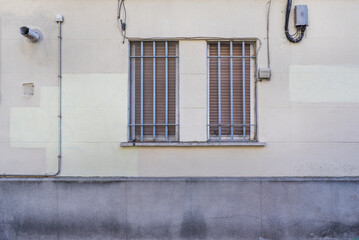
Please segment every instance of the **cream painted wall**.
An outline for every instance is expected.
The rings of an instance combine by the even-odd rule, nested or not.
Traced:
[[[359,131],[357,125],[359,118],[358,88],[359,48],[358,14],[353,14],[359,5],[359,0],[296,0],[294,4],[307,4],[309,9],[309,26],[303,41],[298,44],[291,44],[285,39],[283,28],[286,0],[272,0],[270,20],[270,46],[272,77],[271,81],[258,83],[258,104],[259,140],[268,143],[264,148],[244,147],[120,147],[120,143],[127,140],[128,98],[128,40],[124,45],[116,23],[117,0],[72,1],[66,0],[44,1],[2,0],[0,12],[0,174],[51,174],[56,172],[58,128],[57,121],[57,26],[54,20],[55,14],[64,14],[63,35],[63,159],[62,176],[355,176],[359,174]],[[262,45],[258,57],[258,66],[266,66],[266,22],[267,0],[229,0],[225,1],[205,0],[180,0],[164,1],[126,0],[128,27],[127,35],[131,38],[144,38],[161,37],[166,38],[191,37],[260,38]],[[189,40],[179,41],[180,65],[180,141],[206,141],[207,95],[206,40]],[[40,43],[32,44],[19,35],[19,28],[23,25],[38,28],[45,37]],[[22,97],[22,86],[23,82],[33,82],[35,86],[35,95],[31,97]],[[336,9],[336,18],[332,18],[332,9]]]
[[[290,100],[294,102],[359,102],[359,67],[355,65],[349,66],[341,65],[343,66],[301,65],[297,66],[292,64],[289,71],[290,87],[289,94],[290,92]]]
[[[180,41],[179,49],[180,49],[180,106],[180,141],[207,141],[206,124],[202,124],[207,122],[207,107],[206,109],[207,102],[206,98],[207,92],[207,75],[206,54],[207,48],[206,41]]]

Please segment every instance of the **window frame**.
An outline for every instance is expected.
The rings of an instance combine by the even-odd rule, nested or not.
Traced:
[[[207,121],[206,125],[207,135],[207,142],[257,142],[258,140],[257,103],[257,62],[258,56],[257,43],[257,39],[221,39],[219,40],[207,40],[207,51],[206,55],[207,73]],[[214,126],[210,124],[210,59],[213,58],[221,59],[224,56],[210,56],[210,44],[217,43],[219,47],[222,42],[230,43],[230,56],[226,56],[226,58],[229,58],[231,63],[231,76],[232,80],[231,92],[233,92],[233,57],[233,43],[241,43],[243,52],[241,56],[236,56],[236,58],[244,59],[248,57],[254,61],[250,61],[250,103],[250,111],[249,134],[243,134],[238,136],[234,136],[232,129],[230,134],[222,135],[211,135],[210,126]],[[244,47],[248,43],[250,47],[250,56],[246,56]],[[243,133],[246,133],[245,127],[249,124],[243,124]],[[231,117],[233,120],[233,107],[231,107]],[[233,129],[233,121],[232,119],[230,125]],[[245,108],[241,108],[242,113],[245,112]],[[233,93],[231,97],[231,103],[233,100]],[[218,121],[218,126],[222,125]],[[244,93],[247,88],[243,89]],[[218,112],[218,118],[220,115]],[[233,106],[233,103],[230,104]],[[245,68],[245,66],[241,65]],[[244,80],[245,83],[245,77]]]
[[[158,40],[154,39],[148,39],[144,40],[130,40],[128,46],[128,92],[128,117],[127,138],[128,142],[147,143],[152,142],[159,143],[164,142],[162,143],[180,142],[180,110],[179,99],[180,73],[179,68],[180,66],[179,41],[175,40],[165,39]],[[136,123],[135,112],[136,102],[133,95],[134,90],[133,73],[134,72],[136,67],[132,68],[132,60],[138,58],[143,59],[148,58],[153,59],[163,58],[165,59],[166,73],[166,111],[165,115],[167,124],[163,124],[153,123],[149,126],[153,126],[153,134],[144,134],[141,127],[141,137],[139,140],[136,134],[132,133],[137,131],[132,129],[134,125],[139,126]],[[168,74],[169,68],[169,58],[175,59],[175,92],[175,124],[168,123],[169,113],[169,78]],[[157,56],[156,51],[152,51],[155,55],[146,57],[141,49],[141,56],[131,55],[132,43],[139,42],[143,50],[144,48],[144,42],[152,42],[154,49],[159,42],[165,44],[165,56]],[[156,134],[154,129],[159,125],[165,126],[165,132],[164,136]],[[168,53],[169,42],[176,43],[175,47],[176,55],[174,56]],[[168,135],[168,126],[174,126],[175,130],[174,135]],[[156,80],[152,79],[154,83],[152,90],[157,86],[157,78],[156,71],[152,71],[156,79]],[[156,100],[153,103],[155,113],[156,109]],[[141,60],[141,72],[143,72],[143,63]],[[149,124],[142,123],[144,124],[141,126],[148,126]],[[143,114],[143,110],[141,110],[141,119]],[[153,61],[156,62],[153,66],[157,65],[157,61]],[[143,109],[143,105],[139,107]],[[156,93],[152,96],[155,97]]]

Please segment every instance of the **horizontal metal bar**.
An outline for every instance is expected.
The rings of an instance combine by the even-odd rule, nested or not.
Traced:
[[[179,126],[179,124],[130,124],[130,126]]]
[[[143,57],[139,56],[130,56],[130,58],[179,58],[179,56],[167,56],[169,57],[163,56],[141,56]]]
[[[119,145],[122,147],[216,147],[220,146],[225,147],[241,147],[239,146],[248,147],[263,147],[266,145],[264,142],[248,141],[224,141],[220,142],[212,140],[211,141],[201,142],[194,141],[192,142],[177,142],[179,141],[167,142],[160,141],[152,142],[123,142]]]
[[[145,41],[143,42],[150,41],[162,41],[164,40],[170,42],[177,42],[180,40],[206,40],[211,43],[215,43],[218,41],[223,41],[225,42],[230,41],[234,41],[238,43],[245,41],[247,43],[254,43],[257,41],[261,42],[260,38],[254,37],[245,37],[241,38],[237,37],[228,37],[208,36],[201,36],[173,37],[157,37],[147,38],[132,36],[128,36],[130,37],[125,37],[130,41]]]
[[[208,43],[218,43],[216,42],[221,41],[223,43],[228,43],[232,41],[235,44],[242,44],[242,42],[246,43],[247,44],[252,44],[256,42],[256,41],[260,39],[256,38],[242,38],[244,39],[238,38],[226,38],[228,39],[220,40],[222,39],[216,40],[217,39],[211,40],[207,40]]]
[[[248,140],[243,140],[242,135],[243,137],[242,133],[241,135],[234,135],[235,138],[232,140],[231,138],[230,140],[230,136],[227,136],[223,137],[223,135],[221,140],[218,139],[218,134],[217,136],[213,136],[212,134],[211,138],[207,141],[209,142],[220,143],[252,143],[256,141]],[[266,144],[262,145],[260,146],[266,146],[264,145]],[[228,137],[229,137],[229,138],[225,138]]]
[[[216,124],[218,125],[214,124],[210,124],[207,126],[219,126],[217,127],[222,126],[222,127],[225,126],[256,126],[256,124]]]
[[[256,58],[256,56],[208,56],[208,58]]]

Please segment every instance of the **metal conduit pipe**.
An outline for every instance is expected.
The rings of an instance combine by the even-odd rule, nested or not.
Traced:
[[[59,29],[58,42],[59,45],[58,50],[59,50],[58,57],[58,65],[59,63],[58,70],[59,71],[58,78],[58,129],[58,170],[56,174],[53,176],[57,176],[61,171],[62,150],[62,30],[62,25],[61,25],[64,20],[63,16],[61,15],[57,15],[56,17],[56,21],[58,25]]]
[[[40,39],[40,35],[38,33],[31,29],[25,26],[24,26],[20,28],[20,32],[21,34],[32,42],[36,42]]]
[[[54,177],[58,176],[61,172],[62,149],[62,94],[62,33],[61,29],[62,25],[61,25],[64,19],[62,15],[57,15],[56,17],[56,21],[58,25],[59,30],[58,35],[58,135],[59,133],[58,140],[58,161],[57,172],[53,174],[36,175],[18,174],[4,174],[0,175],[0,178],[7,178],[5,177],[12,178],[10,177],[19,178],[35,178]]]

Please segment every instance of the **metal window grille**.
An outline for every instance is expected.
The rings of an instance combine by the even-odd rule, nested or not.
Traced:
[[[177,141],[179,129],[178,118],[178,50],[178,42],[172,41],[134,41],[130,43],[130,110],[129,141]]]
[[[207,60],[208,68],[208,120],[207,131],[209,140],[224,141],[248,141],[255,140],[256,136],[255,97],[255,85],[254,76],[256,64],[256,46],[254,41],[217,41],[215,42],[208,42]]]

